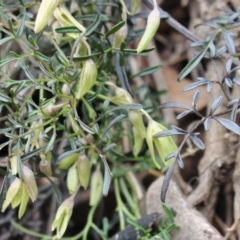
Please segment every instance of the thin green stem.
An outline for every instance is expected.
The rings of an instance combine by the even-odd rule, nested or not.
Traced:
[[[116,179],[114,179],[114,189],[115,195],[117,202],[117,207],[118,205],[117,209],[119,214],[120,224],[120,228],[122,231],[125,227],[125,224],[123,211],[122,206],[122,200],[121,200],[119,187],[118,180]]]

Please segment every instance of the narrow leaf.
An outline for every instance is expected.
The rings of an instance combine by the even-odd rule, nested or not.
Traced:
[[[199,99],[200,92],[198,89],[194,94],[192,100],[192,104],[195,109],[196,104]]]
[[[222,32],[224,36],[225,41],[230,54],[233,55],[237,54],[236,53],[235,46],[233,39],[232,40],[233,33],[228,31],[222,31]]]
[[[175,157],[176,156],[176,152],[172,153],[170,153],[167,157],[166,155],[165,161],[171,160],[170,159]]]
[[[191,108],[182,104],[175,102],[166,102],[168,103],[164,103],[159,106],[159,109],[163,109],[174,108],[181,108],[190,110]]]
[[[0,40],[0,46],[7,42],[8,41],[12,40],[14,38],[11,36],[7,37],[6,37]]]
[[[103,53],[100,52],[96,52],[98,53],[92,53],[94,54],[79,57],[74,57],[71,59],[75,62],[78,62],[83,61],[94,58],[94,57],[99,55]]]
[[[165,130],[167,131],[162,131],[155,134],[154,137],[154,138],[158,138],[163,137],[175,135],[183,135],[186,133],[182,133],[175,130]]]
[[[213,83],[212,82],[208,82],[207,87],[207,93],[210,93],[212,91],[212,87]]]
[[[198,81],[188,85],[187,86],[183,88],[183,92],[189,91],[194,89],[202,85],[204,85],[208,83],[210,81],[207,80],[203,81],[205,80],[201,81]]]
[[[104,148],[103,147],[102,153],[104,154],[116,146],[118,146],[114,143],[111,143],[111,144]]]
[[[226,71],[228,74],[231,70],[232,64],[232,60],[233,59],[229,58],[226,64]]]
[[[95,32],[95,30],[98,26],[101,20],[101,14],[98,14],[94,22],[87,28],[85,34],[84,32],[84,36],[89,36],[94,30]]]
[[[240,127],[235,123],[227,119],[218,117],[213,118],[216,120],[225,127],[229,130],[230,130],[239,135],[240,135]]]
[[[178,120],[182,118],[192,112],[192,110],[187,110],[183,112],[178,115],[177,115],[176,119],[178,119]]]
[[[52,180],[50,180],[52,179],[47,176],[45,176],[50,182],[54,190],[56,197],[58,205],[60,205],[62,201],[62,196],[61,192],[58,187]]]
[[[195,145],[200,149],[204,150],[205,148],[205,146],[201,140],[201,139],[196,136],[192,135],[190,135],[190,138],[191,140],[194,144]]]
[[[238,107],[238,104],[235,104],[231,113],[231,118],[230,116],[231,121],[235,122],[236,120],[237,111]]]
[[[207,51],[207,46],[203,51],[198,54],[193,60],[189,62],[185,68],[181,71],[178,77],[178,80],[179,82],[185,78],[193,69],[197,67],[197,66],[200,62],[206,53]]]
[[[140,72],[132,76],[131,78],[140,77],[141,77],[152,74],[153,73],[160,69],[162,67],[159,65],[156,66],[147,68]]]
[[[105,34],[105,37],[109,37],[108,36],[113,34],[118,31],[121,27],[125,25],[125,21],[122,21],[117,24],[112,28]]]
[[[126,115],[122,114],[113,119],[105,129],[103,132],[102,137],[103,137],[114,124],[122,120],[125,116]]]
[[[161,195],[160,198],[163,203],[165,202],[166,195],[170,182],[174,167],[175,163],[175,160],[174,162],[170,167],[167,172],[164,178],[161,191]]]
[[[104,176],[103,191],[103,196],[107,196],[107,194],[108,194],[111,181],[112,174],[106,160],[104,156],[101,156],[101,158],[104,164]]]
[[[126,74],[126,71],[124,66],[121,66],[121,62],[120,53],[118,50],[116,53],[115,63],[117,75],[123,89],[124,88],[126,90],[132,95],[132,91],[130,86],[128,78]]]
[[[220,96],[212,103],[210,111],[210,115],[212,115],[220,105],[221,104],[223,100],[223,96]]]
[[[181,157],[179,156],[181,155],[177,155],[177,158],[176,158],[179,166],[182,170],[184,168],[184,164]]]
[[[205,131],[208,131],[210,128],[210,118],[206,118],[205,122],[204,120],[204,125]]]

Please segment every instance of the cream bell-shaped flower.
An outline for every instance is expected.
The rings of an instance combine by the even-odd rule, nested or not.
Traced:
[[[58,6],[54,11],[54,16],[59,23],[62,27],[74,26],[78,28],[81,32],[85,32],[86,30],[86,28],[76,20],[66,8],[62,6]],[[68,35],[75,39],[80,35],[78,34],[72,33],[68,33]]]
[[[115,91],[116,93],[117,94],[113,97],[111,99],[112,102],[117,105],[121,105],[130,104],[134,102],[130,94],[126,90],[122,88],[116,87]]]
[[[54,231],[56,228],[56,239],[61,239],[61,238],[65,232],[68,225],[68,223],[71,217],[74,204],[74,195],[72,195],[64,201],[62,203],[58,208],[54,221],[52,224],[52,226],[51,230]]]
[[[98,71],[96,65],[93,60],[89,59],[87,60],[86,60],[83,66],[80,78],[76,85],[76,89],[75,94],[76,99],[80,99],[93,87],[96,82]]]
[[[162,167],[171,165],[172,161],[171,160],[165,161],[165,158],[171,153],[175,152],[177,149],[177,147],[172,137],[170,136],[159,138],[155,138],[153,137],[156,133],[167,130],[164,126],[157,122],[153,120],[150,120],[147,129],[146,139],[147,143],[150,153],[152,159],[156,167],[160,169]],[[158,153],[161,158],[161,164],[159,164],[156,160],[155,156],[154,147],[155,147]]]
[[[160,13],[158,9],[156,8],[154,8],[150,13],[147,20],[147,25],[144,33],[139,43],[137,48],[137,52],[139,53],[146,49],[146,48],[150,42],[153,38],[160,24]]]
[[[34,29],[35,33],[39,33],[47,24],[49,20],[50,19],[52,18],[54,10],[57,8],[58,4],[59,4],[63,1],[59,0],[42,0],[41,4],[38,11],[35,23],[35,25]]]
[[[29,196],[24,184],[20,179],[16,177],[8,189],[5,200],[4,201],[2,207],[2,212],[5,212],[6,208],[11,204],[11,205],[13,209],[19,206],[18,215],[19,220],[24,214],[26,210],[27,204],[29,200]]]

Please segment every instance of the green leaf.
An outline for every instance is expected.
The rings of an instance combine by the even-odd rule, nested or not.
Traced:
[[[98,14],[94,22],[87,28],[85,34],[84,32],[84,36],[89,36],[98,26],[101,20],[101,14]]]
[[[35,48],[38,49],[38,47],[37,43],[31,35],[29,35],[28,38],[29,43]]]
[[[23,12],[23,17],[20,24],[18,29],[17,30],[16,34],[19,39],[22,35],[24,31],[25,27],[25,18],[26,16]]]
[[[118,31],[121,27],[125,25],[125,21],[122,21],[117,24],[112,28],[105,34],[105,38],[109,37],[108,36],[113,34]]]
[[[146,49],[141,52],[140,54],[136,52],[138,51],[137,50],[131,49],[124,49],[124,52],[126,52],[130,54],[133,54],[140,55],[144,53],[147,53],[155,49],[155,47],[151,47],[151,48]]]
[[[87,14],[79,17],[75,17],[76,20],[92,21],[95,21],[97,14]],[[104,14],[101,14],[100,17],[100,21],[109,21],[110,19],[110,17]]]
[[[45,145],[44,147],[42,147],[38,149],[36,149],[28,153],[21,156],[21,161],[25,161],[35,156],[39,153],[43,151],[46,147]]]
[[[172,222],[174,222],[174,216],[170,208],[168,208],[168,206],[166,204],[162,203],[162,207],[164,211],[167,215],[168,217],[171,221]]]
[[[52,180],[50,180],[52,179],[47,176],[45,176],[50,182],[53,188],[56,195],[56,197],[58,205],[60,205],[62,201],[62,196],[61,192],[58,187]]]
[[[8,24],[11,32],[16,38],[16,36],[13,25],[12,20],[10,17],[8,20]]]
[[[9,100],[11,100],[9,96],[8,96],[3,92],[0,91],[0,100],[1,102],[5,102],[6,103],[11,101]]]
[[[11,36],[7,37],[6,37],[0,40],[0,46],[7,42],[8,41],[12,40],[14,38]]]
[[[178,80],[179,82],[185,78],[193,69],[197,67],[197,66],[200,62],[206,53],[207,51],[207,46],[206,48],[202,50],[203,51],[199,53],[194,59],[190,61],[180,73],[178,77]]]
[[[5,176],[3,181],[2,184],[0,192],[0,209],[2,209],[2,205],[6,197],[7,189],[7,177]]]
[[[46,148],[45,153],[48,153],[52,148],[53,150],[55,140],[56,138],[56,130],[54,127],[53,132],[51,139],[48,144]]]
[[[131,78],[140,77],[142,77],[146,75],[149,75],[155,72],[162,67],[159,65],[156,66],[147,68],[140,72],[132,76]]]
[[[1,60],[0,63],[0,68],[5,65],[6,65],[10,62],[16,60],[15,58],[6,58],[8,59]]]
[[[84,61],[90,59],[94,58],[94,57],[99,55],[103,53],[100,52],[99,52],[89,55],[78,57],[73,57],[73,61],[76,62]]]
[[[63,33],[61,34],[68,33],[81,33],[81,32],[77,27],[73,26],[69,26],[65,27],[60,27],[55,29],[56,32],[59,33]]]
[[[104,156],[101,157],[103,158],[101,158],[104,164],[104,176],[103,191],[103,196],[107,196],[109,189],[111,181],[112,174],[106,160]]]
[[[125,116],[126,115],[122,114],[118,116],[112,120],[109,124],[104,130],[102,136],[103,137],[114,124],[122,120]]]

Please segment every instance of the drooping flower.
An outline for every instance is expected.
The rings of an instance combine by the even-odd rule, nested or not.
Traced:
[[[47,24],[49,20],[53,15],[54,10],[56,9],[58,5],[61,1],[59,0],[42,0],[40,7],[38,11],[38,12],[35,23],[35,27],[34,29],[35,33],[39,33]]]
[[[150,13],[147,20],[147,25],[144,33],[139,43],[137,48],[137,52],[139,53],[146,49],[146,48],[149,43],[153,38],[160,24],[160,13],[158,9],[156,8],[154,8]]]
[[[96,81],[97,77],[97,68],[93,60],[89,59],[88,61],[87,59],[83,66],[80,78],[77,84],[76,88],[75,95],[77,99],[80,99],[92,88]]]
[[[157,122],[153,120],[150,120],[147,129],[146,139],[147,143],[150,153],[152,159],[156,167],[160,168],[162,167],[171,165],[172,161],[171,160],[165,161],[165,158],[171,153],[175,152],[177,149],[177,147],[172,137],[170,136],[163,137],[159,138],[155,138],[153,137],[156,133],[167,130],[164,126]],[[161,162],[160,164],[156,161],[154,149],[155,147],[158,153],[161,158]]]
[[[50,230],[54,231],[56,228],[57,235],[56,233],[56,238],[59,239],[62,237],[65,232],[69,221],[71,217],[74,204],[74,195],[72,195],[63,202],[61,204],[58,208],[54,221],[52,224],[52,229]]]
[[[5,212],[6,208],[11,204],[12,208],[15,208],[19,206],[18,215],[19,220],[24,214],[26,209],[29,198],[29,195],[24,184],[20,179],[16,177],[8,189],[5,200],[4,201],[2,207],[2,212]]]

